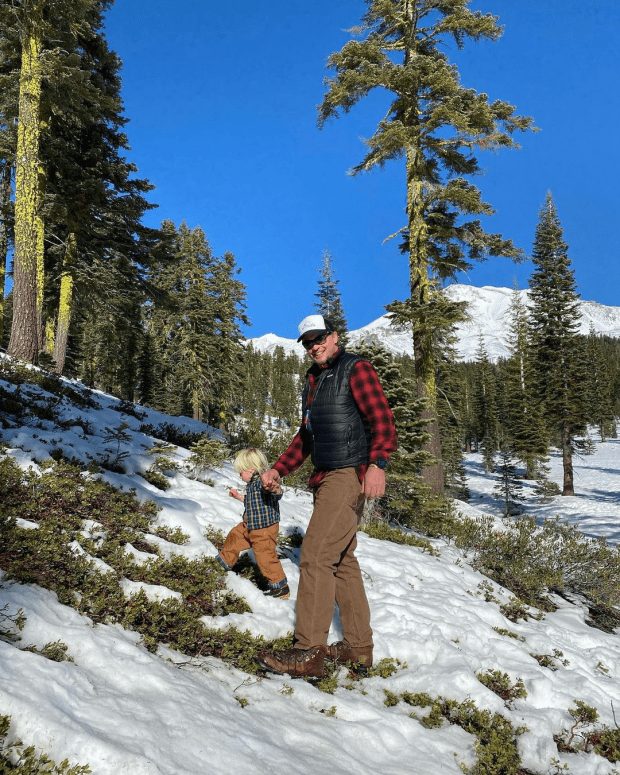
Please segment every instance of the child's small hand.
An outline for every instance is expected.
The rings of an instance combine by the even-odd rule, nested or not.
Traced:
[[[229,496],[234,498],[237,499],[242,499],[242,497],[238,491],[234,488],[229,488]]]

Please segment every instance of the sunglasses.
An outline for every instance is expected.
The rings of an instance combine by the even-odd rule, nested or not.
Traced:
[[[325,332],[310,340],[302,340],[302,344],[304,348],[308,351],[315,345],[320,345],[324,343],[331,332]]]

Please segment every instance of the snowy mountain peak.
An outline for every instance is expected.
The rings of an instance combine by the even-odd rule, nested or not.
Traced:
[[[446,288],[445,293],[450,300],[467,302],[468,320],[457,327],[457,351],[462,360],[473,360],[482,335],[490,360],[508,356],[509,311],[514,291],[510,288],[486,286],[480,288],[468,285],[454,284]],[[391,353],[414,355],[410,328],[403,326],[393,326],[388,317],[384,315],[365,326],[349,332],[348,336],[351,346],[364,342],[379,342]],[[620,307],[606,306],[594,301],[581,301],[581,333],[588,334],[590,330],[598,333],[620,338]],[[295,339],[290,339],[270,333],[250,340],[256,350],[273,352],[279,345],[288,354],[294,353],[303,358],[305,352]],[[519,294],[524,304],[529,305],[528,290],[520,290]]]

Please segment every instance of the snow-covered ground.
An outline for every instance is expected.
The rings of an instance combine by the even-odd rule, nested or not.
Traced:
[[[0,606],[13,613],[22,608],[27,620],[19,644],[0,642],[0,714],[12,716],[11,732],[57,761],[88,764],[95,775],[324,775],[425,775],[461,773],[461,763],[471,766],[475,760],[474,737],[455,725],[430,730],[409,715],[413,708],[404,703],[387,707],[384,693],[421,692],[461,701],[469,700],[529,729],[517,739],[523,767],[534,773],[570,772],[574,775],[604,775],[620,769],[595,754],[560,754],[552,737],[573,724],[569,711],[578,699],[598,709],[601,723],[613,728],[620,719],[620,637],[586,626],[584,608],[558,599],[559,609],[540,620],[507,621],[496,602],[485,602],[485,577],[473,571],[454,546],[433,540],[440,557],[413,547],[375,540],[360,532],[358,554],[370,603],[375,639],[375,661],[390,657],[401,662],[390,678],[370,677],[328,695],[309,683],[284,677],[256,678],[215,659],[191,659],[162,647],[154,655],[139,644],[139,636],[118,626],[92,625],[89,619],[58,603],[55,595],[40,588],[1,581]],[[157,524],[178,527],[191,537],[189,543],[174,549],[190,557],[217,554],[202,532],[210,525],[225,532],[240,520],[243,505],[229,497],[227,488],[241,484],[229,463],[212,473],[213,488],[177,473],[166,493],[154,488],[136,475],[107,475],[111,483],[136,488],[138,498],[152,498],[161,508]],[[105,430],[127,422],[131,436],[123,462],[130,471],[145,470],[152,461],[145,453],[150,438],[139,432],[140,421],[112,410],[115,399],[96,393],[101,409],[77,410],[65,402],[59,411],[90,421],[89,434],[77,426],[61,433],[56,427],[3,429],[3,441],[21,466],[35,465],[55,446],[78,458],[102,454]],[[604,535],[616,542],[620,537],[620,440],[597,443],[595,455],[575,461],[576,496],[539,506],[526,489],[526,511],[541,517],[558,514],[594,536]],[[292,593],[290,601],[268,599],[248,580],[228,573],[228,586],[247,601],[253,612],[218,618],[208,625],[224,628],[233,625],[269,639],[292,631],[299,574],[295,559],[283,560]],[[471,499],[461,510],[469,516],[500,513],[499,504],[491,498],[493,482],[474,454],[467,461]],[[491,669],[508,673],[513,683],[522,678],[528,696],[509,707],[475,677]],[[311,515],[310,495],[286,488],[282,503],[282,532],[304,529]],[[57,663],[22,648],[64,641],[73,660]],[[166,420],[194,430],[199,424],[147,412],[141,422],[156,424]],[[542,666],[532,655],[553,655],[556,650],[563,654],[556,671]],[[492,585],[497,601],[508,602],[511,591]],[[559,459],[552,458],[552,479],[560,481]],[[336,616],[329,638],[342,637]],[[510,629],[518,638],[498,633]]]

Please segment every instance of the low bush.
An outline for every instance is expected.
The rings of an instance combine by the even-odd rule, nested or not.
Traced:
[[[184,431],[176,426],[172,423],[163,422],[156,426],[149,424],[142,424],[140,427],[140,432],[170,444],[188,449],[206,434],[202,433]]]
[[[620,727],[612,729],[606,726],[594,726],[599,719],[599,714],[595,707],[590,706],[579,700],[575,700],[576,707],[568,710],[575,722],[569,730],[564,730],[561,734],[554,737],[559,751],[573,753],[582,752],[589,753],[593,752],[613,763],[620,761]]]
[[[58,765],[45,754],[36,755],[33,745],[26,748],[19,739],[10,744],[6,742],[10,727],[10,716],[0,716],[0,775],[87,775],[93,771],[86,765],[76,765],[71,767],[67,759],[64,760]]]
[[[191,455],[185,466],[185,470],[190,478],[202,480],[206,477],[207,471],[211,468],[221,465],[231,454],[230,449],[222,442],[215,438],[204,436],[191,445],[190,449]]]
[[[271,643],[233,629],[226,632],[209,630],[202,617],[248,611],[247,604],[226,589],[224,571],[213,558],[204,557],[191,560],[176,554],[167,560],[159,555],[138,566],[125,551],[127,544],[153,552],[146,539],[158,510],[152,502],[137,503],[133,492],[123,492],[64,463],[54,464],[48,460],[41,475],[24,472],[9,458],[0,459],[0,566],[8,577],[22,583],[35,583],[56,593],[60,602],[73,607],[96,623],[117,623],[141,633],[145,647],[155,652],[161,642],[189,656],[217,656],[252,674],[260,671],[254,657],[260,648],[283,648],[292,644],[290,636]],[[128,598],[120,584],[124,578],[147,584],[161,585],[181,594],[183,599],[149,600],[144,589]],[[17,516],[37,524],[37,529],[19,528],[16,523]],[[15,629],[19,619],[7,613],[2,621]],[[110,568],[108,572],[98,570],[92,558],[102,559]],[[84,530],[85,519],[98,525],[95,532]]]
[[[554,606],[549,599],[550,593],[583,595],[590,605],[590,624],[610,632],[620,625],[620,549],[607,544],[604,538],[590,539],[584,536],[577,527],[562,523],[559,518],[546,520],[539,526],[533,517],[523,516],[508,524],[501,530],[496,530],[491,517],[478,520],[462,519],[455,530],[457,546],[471,556],[473,567],[514,592],[524,603],[546,610],[553,610]]]
[[[514,728],[510,722],[500,714],[478,709],[472,700],[467,700],[461,703],[440,697],[434,700],[426,693],[413,694],[406,692],[398,696],[394,695],[398,701],[402,700],[411,706],[430,709],[423,717],[413,712],[412,717],[417,719],[427,728],[438,728],[447,722],[458,726],[476,737],[474,745],[477,759],[472,769],[461,763],[461,769],[468,775],[517,775],[521,772],[520,759],[517,748],[517,737],[527,731],[525,727]]]
[[[477,675],[478,680],[502,699],[503,699],[507,707],[511,706],[515,700],[527,697],[527,693],[523,681],[520,677],[513,683],[508,674],[502,671],[489,669],[486,673]]]
[[[165,475],[153,470],[147,470],[139,475],[156,488],[164,491],[170,488],[171,484]]]
[[[393,527],[382,521],[378,520],[372,520],[364,525],[360,526],[359,530],[376,539],[389,541],[399,544],[417,547],[437,557],[438,553],[427,539],[406,532],[402,529]]]

